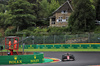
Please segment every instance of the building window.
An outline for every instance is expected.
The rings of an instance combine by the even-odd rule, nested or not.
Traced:
[[[55,18],[52,18],[52,20],[51,24],[55,24]]]
[[[68,21],[69,16],[66,16],[66,21]]]
[[[62,10],[61,14],[62,13],[63,14],[67,14],[67,10]]]
[[[55,24],[55,21],[52,21],[51,24]]]
[[[62,17],[59,17],[58,21],[61,22],[62,22]]]

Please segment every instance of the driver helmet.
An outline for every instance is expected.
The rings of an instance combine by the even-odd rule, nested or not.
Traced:
[[[67,55],[70,55],[70,53],[67,53]]]

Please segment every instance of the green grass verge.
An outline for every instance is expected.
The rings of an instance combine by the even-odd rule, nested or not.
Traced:
[[[100,49],[24,49],[24,51],[96,51],[100,51]],[[23,51],[22,49],[18,51]],[[8,50],[3,50],[5,52]]]
[[[100,49],[25,49],[25,51],[100,51]]]

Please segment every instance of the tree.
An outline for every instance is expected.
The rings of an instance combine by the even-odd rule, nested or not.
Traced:
[[[42,8],[43,4],[41,7],[41,2],[45,1],[44,2],[46,1],[42,0],[44,1],[36,0],[36,2],[32,4],[35,4],[33,6],[34,14],[36,17],[35,22],[35,26],[43,26],[45,24],[43,23],[47,21],[44,20],[44,16],[47,14],[44,14],[48,12],[45,12],[44,8],[46,7]]]
[[[71,15],[69,19],[69,22],[68,27],[70,31],[75,32],[82,32],[80,31],[85,32],[92,30],[93,28],[94,30],[95,24],[95,10],[92,6],[92,3],[88,0],[82,1],[84,0],[79,0],[76,5],[74,9],[74,11]]]
[[[4,27],[5,17],[4,18],[4,13],[0,13],[0,28],[3,27]]]
[[[73,8],[74,8],[79,0],[72,0],[72,4]],[[95,7],[97,0],[90,0],[90,2],[91,2],[93,7],[95,8]]]
[[[100,21],[100,0],[97,1],[96,10],[96,19]]]
[[[58,1],[60,5],[64,3],[65,2],[67,1],[65,0],[56,0],[54,1]]]
[[[52,15],[52,11],[53,12],[60,6],[58,1],[54,0],[51,0],[50,4],[47,0],[42,0],[40,3],[40,5],[42,10],[41,13],[42,11],[42,16],[44,16],[44,18],[48,17]]]
[[[0,12],[1,12],[5,13],[3,12],[7,11],[8,0],[0,0]]]
[[[34,13],[36,17],[35,24],[36,22],[35,26],[48,26],[49,24],[49,18],[52,14],[52,12],[58,8],[60,6],[58,1],[56,0],[34,0],[34,3],[33,0],[27,0],[30,2],[34,4],[33,7],[33,9],[35,13]]]
[[[51,6],[49,8],[50,14],[51,16],[53,11],[54,12],[60,5],[58,1],[52,0],[51,1],[51,2],[49,6]]]
[[[44,18],[48,17],[49,11],[49,2],[46,0],[42,0],[40,3],[41,8],[41,12],[40,15]]]
[[[17,27],[17,31],[20,29],[24,29],[35,24],[34,22],[35,16],[33,15],[34,11],[33,9],[32,11],[32,4],[26,1],[27,0],[22,1],[24,0],[10,0],[8,4],[8,7],[9,11],[8,12],[10,16],[7,20],[9,21],[4,23],[8,23],[9,24]]]
[[[72,3],[73,8],[75,8],[78,1],[79,0],[72,0],[71,5]]]
[[[4,4],[0,4],[0,12],[5,12],[5,8]]]
[[[60,6],[58,1],[54,0],[51,0],[49,3],[47,0],[43,0],[40,2],[40,6],[41,10],[39,13],[41,18],[41,22],[45,25],[49,25],[49,18],[56,9]]]
[[[6,28],[8,24],[5,23],[7,18],[8,18],[9,15],[5,12],[6,13],[0,12],[0,28],[6,29]]]

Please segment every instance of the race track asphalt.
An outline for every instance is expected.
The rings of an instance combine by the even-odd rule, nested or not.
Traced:
[[[54,63],[50,63],[40,64],[24,64],[10,65],[0,65],[1,66],[85,66],[96,65],[100,65],[100,52],[67,52],[73,54],[75,57],[75,61],[68,61],[62,62],[62,61]],[[64,53],[68,53],[66,52],[42,52],[44,53],[44,57],[56,58],[61,59],[61,58]]]

